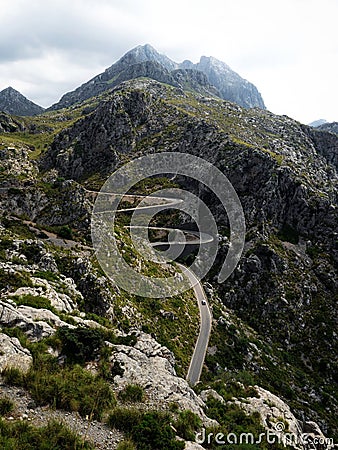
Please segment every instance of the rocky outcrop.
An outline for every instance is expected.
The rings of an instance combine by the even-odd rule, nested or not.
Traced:
[[[205,447],[203,447],[197,443],[188,441],[188,442],[185,443],[185,450],[201,450]]]
[[[26,128],[25,124],[21,121],[12,117],[8,114],[4,113],[0,113],[0,133],[1,133],[21,132],[26,130]]]
[[[237,400],[233,402],[250,414],[259,412],[262,425],[268,430],[281,437],[281,442],[287,443],[287,438],[294,448],[305,449],[312,448],[318,448],[315,444],[313,447],[307,447],[313,442],[325,441],[326,439],[318,424],[310,421],[306,422],[301,422],[295,417],[286,403],[278,397],[270,392],[258,386],[254,386],[258,396],[249,398],[244,402]],[[333,448],[330,444],[324,445],[319,448],[327,449]]]
[[[0,373],[5,369],[12,368],[16,368],[25,373],[29,370],[33,359],[28,349],[24,348],[20,343],[18,339],[14,337],[10,337],[3,333],[0,333]]]
[[[145,389],[150,404],[167,406],[171,403],[177,403],[181,410],[189,409],[201,418],[205,426],[211,426],[218,423],[209,419],[204,412],[205,405],[201,398],[192,390],[187,381],[176,376],[174,365],[175,361],[171,352],[166,348],[157,343],[150,335],[140,332],[137,335],[137,342],[134,347],[130,347],[123,345],[118,345],[113,347],[112,362],[116,362],[123,368],[123,376],[116,375],[115,380],[121,389],[126,385],[132,383],[136,383]]]
[[[333,165],[338,169],[338,142],[337,138],[338,132],[338,123],[336,123],[325,125],[315,128],[303,126],[303,130],[308,134],[319,154],[323,155],[329,163]]]
[[[12,187],[18,185],[18,177],[25,180],[32,180],[38,174],[38,167],[36,161],[32,161],[29,157],[30,149],[26,146],[22,145],[10,146],[6,145],[0,149],[0,158],[2,170],[0,179],[1,183],[1,187],[12,186]]]
[[[16,183],[14,186],[9,176],[2,184],[0,190],[1,194],[0,203],[0,211],[15,215],[24,216],[30,219],[30,221],[52,226],[54,225],[59,226],[71,223],[78,229],[87,230],[90,222],[90,215],[92,206],[89,200],[87,199],[85,190],[77,183],[73,181],[58,182],[56,181],[36,184],[29,180],[25,183]],[[20,160],[21,162],[14,163],[11,169],[12,177],[15,178],[14,171],[15,167],[20,166],[20,171],[24,170],[24,160]],[[31,164],[28,160],[27,164],[26,175],[35,171],[37,166]]]
[[[29,100],[25,97],[19,92],[11,87],[8,87],[0,92],[0,111],[10,114],[21,116],[31,116],[41,114],[45,109]]]
[[[35,277],[33,280],[36,287],[21,287],[12,293],[8,294],[10,298],[11,297],[29,296],[34,297],[42,297],[47,299],[50,303],[52,307],[61,312],[70,313],[77,309],[77,305],[75,301],[70,297],[66,294],[62,293],[56,291],[47,280],[40,279]],[[83,295],[76,291],[74,282],[70,279],[66,279],[69,285],[70,283],[74,291],[74,296],[79,297],[81,300]]]
[[[66,326],[74,328],[74,326],[62,321],[57,315],[46,309],[34,308],[26,306],[17,306],[14,302],[0,300],[0,325],[2,326],[17,327],[24,331],[33,342],[38,341],[55,333],[55,327]]]

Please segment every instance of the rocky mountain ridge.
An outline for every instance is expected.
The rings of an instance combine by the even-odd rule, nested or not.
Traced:
[[[241,77],[226,64],[213,57],[209,57],[201,56],[199,63],[194,64],[186,60],[179,66],[182,68],[187,68],[199,71],[205,74],[210,83],[218,90],[220,98],[233,102],[243,107],[249,108],[256,107],[263,109],[265,109],[265,104],[260,94],[254,85]]]
[[[185,61],[181,64],[176,63],[158,52],[148,44],[143,46],[138,46],[128,52],[119,60],[106,70],[75,90],[64,95],[59,102],[53,105],[49,110],[55,110],[70,106],[117,86],[120,82],[139,77],[148,77],[181,88],[194,90],[201,92],[200,84],[204,87],[209,87],[201,93],[206,94],[208,89],[209,94],[231,101],[248,108],[255,107],[265,108],[264,102],[256,87],[242,78],[225,64],[214,58],[201,57],[199,64],[194,64],[189,61]],[[182,73],[184,78],[182,81]]]
[[[36,104],[29,100],[25,97],[19,92],[12,87],[8,87],[0,92],[0,111],[10,114],[14,115],[23,116],[30,116],[37,115],[43,113],[44,109],[40,106]]]
[[[333,122],[331,123],[325,123],[318,126],[318,129],[323,131],[327,131],[333,133],[338,134],[338,122]]]

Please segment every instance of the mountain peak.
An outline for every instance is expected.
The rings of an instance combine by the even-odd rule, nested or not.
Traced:
[[[255,86],[242,78],[226,64],[213,57],[202,56],[199,63],[195,64],[188,60],[179,64],[159,52],[148,43],[143,45],[139,45],[130,50],[106,70],[75,90],[64,95],[61,100],[50,108],[52,110],[64,108],[92,97],[110,89],[124,81],[141,77],[145,77],[186,89],[210,95],[216,95],[223,99],[234,102],[246,108],[259,107],[265,109],[263,99]],[[184,70],[185,72],[174,73],[179,69]]]
[[[28,99],[13,87],[9,86],[0,92],[0,110],[8,114],[23,116],[28,116],[40,114],[44,111],[44,108],[34,103]]]
[[[160,53],[153,47],[149,43],[144,45],[140,45],[134,48],[129,51],[118,61],[112,67],[120,64],[124,65],[125,63],[129,64],[135,64],[142,63],[148,61],[156,62],[161,64],[165,68],[170,71],[178,68],[178,64],[173,61],[165,55]]]
[[[8,88],[3,89],[0,93],[1,94],[20,94],[20,95],[22,94],[11,86],[6,87]]]
[[[308,124],[309,126],[314,127],[318,127],[324,124],[328,123],[326,119],[319,119],[317,120],[316,120]]]
[[[213,67],[217,67],[222,69],[231,70],[229,66],[225,63],[212,56],[206,57],[208,56],[201,56],[199,64],[202,66],[203,65],[208,65]]]

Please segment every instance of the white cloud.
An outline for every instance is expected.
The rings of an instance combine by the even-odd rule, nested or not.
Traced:
[[[330,121],[338,120],[336,81],[338,77],[338,52],[336,19],[338,15],[338,2],[334,0],[277,0],[273,2],[269,0],[203,0],[174,0],[167,2],[156,0],[52,0],[47,2],[42,0],[2,0],[0,36],[0,89],[12,85],[36,102],[46,106],[58,100],[63,93],[78,86],[110,65],[132,47],[147,42],[178,62],[184,59],[198,60],[202,54],[214,56],[224,61],[240,74],[258,87],[269,109],[275,112],[288,115],[304,122],[323,117]]]

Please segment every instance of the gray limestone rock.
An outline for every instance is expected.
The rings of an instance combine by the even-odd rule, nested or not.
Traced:
[[[118,345],[114,347],[112,358],[113,362],[117,362],[122,366],[124,371],[123,376],[116,376],[115,380],[118,384],[120,388],[130,383],[136,383],[144,388],[150,401],[157,405],[168,405],[173,402],[177,403],[182,410],[189,409],[201,418],[205,426],[210,426],[218,424],[206,416],[203,409],[205,405],[201,398],[191,389],[187,381],[177,376],[173,366],[174,362],[173,356],[168,349],[158,344],[150,335],[140,332],[137,337],[137,342],[134,347],[129,347],[122,345]]]
[[[26,373],[29,369],[32,363],[33,359],[28,349],[22,347],[18,339],[14,337],[10,337],[3,333],[0,333],[0,372],[7,368],[15,368],[20,369],[21,372]]]

